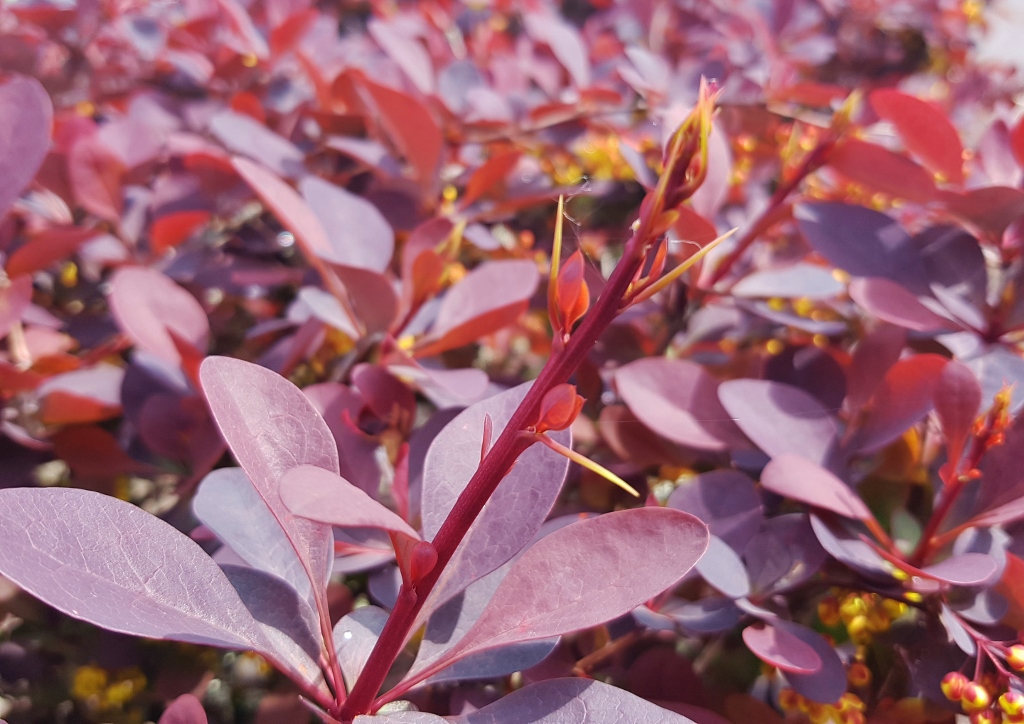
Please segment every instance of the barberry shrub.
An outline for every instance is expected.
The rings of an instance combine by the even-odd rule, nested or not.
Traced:
[[[218,0],[181,3],[4,3],[0,13],[0,573],[15,585],[1,595],[0,715],[11,721],[228,721],[563,722],[861,722],[1024,722],[1021,423],[1024,128],[1013,102],[1022,90],[995,19],[1013,16],[997,3],[835,6],[810,0],[776,3],[606,3],[318,5],[300,0]],[[176,642],[142,646],[116,633]]]

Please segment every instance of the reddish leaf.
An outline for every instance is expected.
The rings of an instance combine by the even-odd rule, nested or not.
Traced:
[[[1009,139],[1009,144],[1015,159],[1020,167],[1024,168],[1024,118],[1014,126],[1010,132]]]
[[[92,481],[111,478],[125,472],[137,472],[148,471],[149,467],[134,460],[123,451],[112,434],[102,428],[95,426],[72,426],[59,431],[52,439],[55,456],[68,464],[79,487],[85,487]]]
[[[431,673],[472,653],[512,643],[547,638],[603,623],[626,613],[672,586],[696,563],[708,545],[707,527],[692,515],[669,509],[648,507],[614,512],[568,525],[542,538],[513,563],[479,618],[457,644],[427,670]],[[601,590],[602,596],[591,596],[590,591]]]
[[[407,94],[369,80],[363,76],[359,82],[366,90],[378,112],[380,121],[395,144],[410,163],[420,184],[430,190],[436,182],[436,172],[441,161],[444,139],[440,128],[428,107],[418,100]]]
[[[266,41],[256,28],[245,7],[235,0],[214,0],[227,20],[227,25],[236,37],[240,45],[240,50],[251,54],[262,60],[266,60],[269,56],[269,50]]]
[[[474,270],[449,290],[442,301],[431,333],[416,346],[416,357],[426,357],[476,341],[480,337],[494,332],[514,322],[526,309],[528,301],[535,291],[539,277],[536,265],[530,260],[504,260],[486,262]]]
[[[16,76],[0,86],[0,118],[4,119],[0,129],[0,220],[26,187],[30,184],[43,162],[50,144],[53,110],[49,95],[39,82],[32,78]]]
[[[576,418],[581,410],[585,400],[577,394],[575,386],[567,383],[563,383],[554,387],[546,393],[541,402],[539,418],[534,427],[537,433],[541,433],[551,430],[563,430],[568,428]]]
[[[743,630],[742,635],[744,642],[753,653],[766,663],[789,673],[813,673],[821,669],[822,663],[820,658],[812,647],[785,630],[766,624],[762,626],[749,626]]]
[[[926,203],[935,196],[935,185],[932,175],[916,163],[883,147],[850,137],[841,143],[829,154],[829,165],[851,181],[888,195],[918,203]]]
[[[249,185],[260,199],[277,217],[281,224],[293,234],[300,248],[306,256],[315,256],[331,259],[333,255],[332,246],[318,217],[298,193],[266,167],[244,158],[234,157],[231,162],[238,173]]]
[[[138,347],[154,354],[176,366],[183,363],[182,342],[200,355],[205,354],[209,341],[210,330],[206,312],[192,295],[159,272],[145,267],[123,267],[117,271],[111,279],[108,299],[115,321]]]
[[[970,369],[956,360],[950,360],[942,369],[935,389],[934,406],[940,420],[946,440],[949,464],[955,469],[982,403],[982,391],[978,380]]]
[[[56,262],[64,260],[72,254],[86,241],[101,233],[93,229],[77,227],[57,227],[47,229],[32,237],[30,241],[11,254],[6,267],[7,274],[11,277],[31,274],[48,268]]]
[[[849,286],[849,293],[852,299],[866,311],[879,319],[913,331],[928,332],[955,330],[961,326],[956,322],[938,315],[923,305],[913,294],[900,284],[880,277],[854,279]]]
[[[876,451],[900,436],[932,409],[935,392],[942,372],[948,360],[937,354],[919,354],[897,362],[886,374],[880,386],[870,402],[865,416],[851,444],[851,449],[864,453]]]
[[[894,89],[879,89],[872,92],[869,97],[872,107],[879,116],[893,124],[907,149],[932,170],[943,175],[950,183],[959,184],[963,182],[963,148],[958,132],[943,112],[930,103]]]
[[[372,17],[367,24],[367,32],[387,54],[402,70],[420,93],[430,95],[435,92],[434,72],[430,56],[418,39],[405,36],[390,23]]]
[[[784,454],[773,458],[763,470],[761,476],[761,483],[767,489],[781,496],[837,513],[845,517],[866,521],[872,519],[872,514],[860,498],[842,480],[818,465],[800,456],[791,454]]]
[[[165,710],[157,724],[208,724],[208,720],[204,710],[198,699],[191,694],[183,694],[175,699]]]
[[[853,355],[847,375],[847,390],[846,407],[852,411],[859,410],[872,396],[888,370],[899,358],[906,341],[906,333],[902,327],[888,324],[881,324],[870,330],[863,336],[854,349]]]
[[[275,27],[271,33],[269,41],[270,50],[273,56],[277,57],[289,51],[302,40],[303,36],[308,32],[320,15],[317,9],[312,7],[293,13],[283,22]]]
[[[78,140],[71,149],[68,155],[68,176],[76,201],[87,211],[99,217],[115,223],[120,221],[123,205],[122,183],[121,179],[125,169],[119,156],[102,142],[98,135],[86,135]]]
[[[208,222],[212,215],[209,211],[201,210],[175,212],[156,218],[150,226],[149,234],[151,251],[157,255],[162,255],[169,249],[176,247],[189,238]]]
[[[552,312],[554,317],[554,324],[556,333],[564,334],[571,332],[576,322],[585,314],[589,307],[590,297],[588,286],[584,279],[585,265],[581,252],[577,249],[562,266],[558,273],[554,298],[555,308]]]
[[[521,152],[517,148],[496,153],[474,171],[466,185],[465,191],[460,200],[461,207],[467,207],[480,198],[491,189],[500,184],[516,166],[521,156]]]
[[[39,416],[44,423],[53,425],[62,424],[98,422],[118,416],[121,411],[120,394],[124,371],[120,368],[107,364],[99,364],[94,367],[60,374],[49,379],[39,387],[38,394],[42,399]]]

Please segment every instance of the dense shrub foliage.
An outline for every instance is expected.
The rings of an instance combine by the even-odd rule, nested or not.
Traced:
[[[1022,16],[1010,0],[827,0],[319,3],[312,0],[86,0],[0,4],[0,717],[18,722],[667,722],[1006,723],[1024,721],[1024,374],[1024,122],[1019,121]]]

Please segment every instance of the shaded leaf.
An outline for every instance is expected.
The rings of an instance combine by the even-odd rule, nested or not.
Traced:
[[[388,613],[379,607],[368,605],[359,608],[343,616],[334,627],[333,632],[334,642],[347,688],[351,690],[361,673],[381,633],[388,618]]]
[[[197,698],[191,694],[183,694],[175,699],[165,710],[157,724],[209,724],[205,711]]]
[[[301,175],[303,171],[304,154],[298,147],[249,115],[225,109],[210,120],[210,131],[228,150],[255,160],[278,175],[293,178]]]
[[[923,291],[925,276],[923,264],[910,236],[889,216],[865,207],[837,202],[809,202],[796,205],[793,210],[801,232],[813,249],[835,266],[857,277],[883,277],[907,286],[912,292]]]
[[[731,598],[739,598],[746,597],[750,592],[750,582],[743,562],[733,549],[721,539],[716,536],[712,535],[709,540],[708,548],[696,565],[696,569],[708,584],[720,592]]]
[[[789,621],[774,620],[773,625],[796,637],[812,648],[821,660],[822,666],[817,672],[808,674],[791,673],[786,676],[792,688],[806,698],[819,703],[830,704],[838,700],[847,689],[846,671],[832,644],[824,639],[821,635],[806,627]]]
[[[777,628],[769,624],[749,626],[743,630],[742,637],[749,649],[764,662],[788,673],[800,673],[807,674],[819,671],[823,663],[814,648],[783,628]]]
[[[701,474],[691,479],[683,480],[672,492],[667,502],[668,507],[693,514],[707,524],[712,535],[717,536],[735,549],[742,549],[761,525],[763,504],[752,479],[738,470],[720,469]]]
[[[845,517],[861,520],[869,520],[873,517],[865,504],[844,482],[828,471],[803,457],[791,454],[784,454],[773,458],[763,470],[761,476],[761,483],[767,489],[779,495],[840,514]]]
[[[801,389],[788,385],[765,380],[737,379],[722,383],[718,389],[718,396],[725,409],[742,431],[767,454],[773,457],[784,454],[798,454],[819,464],[826,464],[834,446],[838,428],[835,419],[815,398]]]

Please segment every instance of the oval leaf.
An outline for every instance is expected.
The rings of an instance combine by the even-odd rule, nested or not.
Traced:
[[[941,174],[950,182],[957,184],[963,182],[963,148],[958,132],[943,112],[928,102],[894,89],[886,88],[873,91],[869,98],[872,107],[879,116],[893,124],[907,149],[932,170]]]
[[[50,145],[53,109],[49,95],[40,83],[33,78],[17,76],[0,86],[0,117],[5,121],[0,126],[0,220],[33,179],[42,164]]]
[[[823,662],[814,649],[799,638],[783,629],[766,624],[762,626],[749,626],[743,630],[742,637],[749,649],[764,662],[789,673],[799,673],[808,674],[820,671]]]
[[[209,343],[210,328],[205,310],[191,294],[158,271],[144,267],[123,267],[115,272],[111,280],[108,300],[114,319],[125,333],[134,341],[137,347],[153,354],[174,365],[180,365],[182,361],[180,349],[174,338],[188,343],[200,354],[205,354]]]
[[[709,537],[706,526],[692,515],[669,509],[648,507],[614,512],[566,526],[545,537],[528,549],[511,567],[484,611],[464,637],[441,660],[446,662],[501,645],[550,637],[600,624],[628,612],[674,585],[699,559],[708,547]]]
[[[363,198],[318,177],[308,175],[299,182],[301,194],[321,223],[333,251],[331,262],[382,273],[389,268],[394,248],[394,231],[376,206]]]
[[[834,418],[813,396],[801,389],[793,386],[766,380],[738,379],[721,383],[717,394],[725,409],[744,433],[767,454],[773,457],[789,453],[801,455],[818,463],[825,463],[835,443],[837,424]]]
[[[812,462],[797,455],[785,454],[772,459],[762,472],[761,483],[767,489],[779,495],[840,514],[845,517],[861,520],[868,520],[872,518],[872,514],[860,498],[841,480],[831,473]]]
[[[659,358],[646,358],[624,365],[615,374],[616,388],[631,412],[649,428],[663,437],[689,447],[706,450],[725,450],[730,442],[740,438],[717,396],[718,382],[699,365],[690,361]]]
[[[210,357],[200,367],[201,383],[213,416],[233,454],[284,531],[303,564],[310,581],[321,615],[328,611],[324,592],[333,556],[333,539],[331,527],[293,516],[280,499],[280,479],[286,471],[303,464],[315,465],[335,473],[339,472],[338,451],[331,432],[312,404],[297,387],[281,376],[257,365],[225,357]]]
[[[261,632],[223,572],[196,543],[158,518],[126,502],[94,492],[75,489],[15,488],[0,491],[0,572],[28,592],[69,615],[116,632],[221,647],[266,650]]]
[[[472,583],[508,561],[533,539],[551,510],[568,470],[568,460],[545,446],[537,443],[522,454],[491,496],[438,580],[420,614],[421,621],[432,610]],[[469,407],[448,423],[432,442],[424,464],[422,495],[423,534],[425,539],[433,539],[478,467],[485,417],[491,417],[493,441],[497,439],[533,384],[526,383]],[[572,444],[569,431],[549,432],[551,438],[565,446]]]

